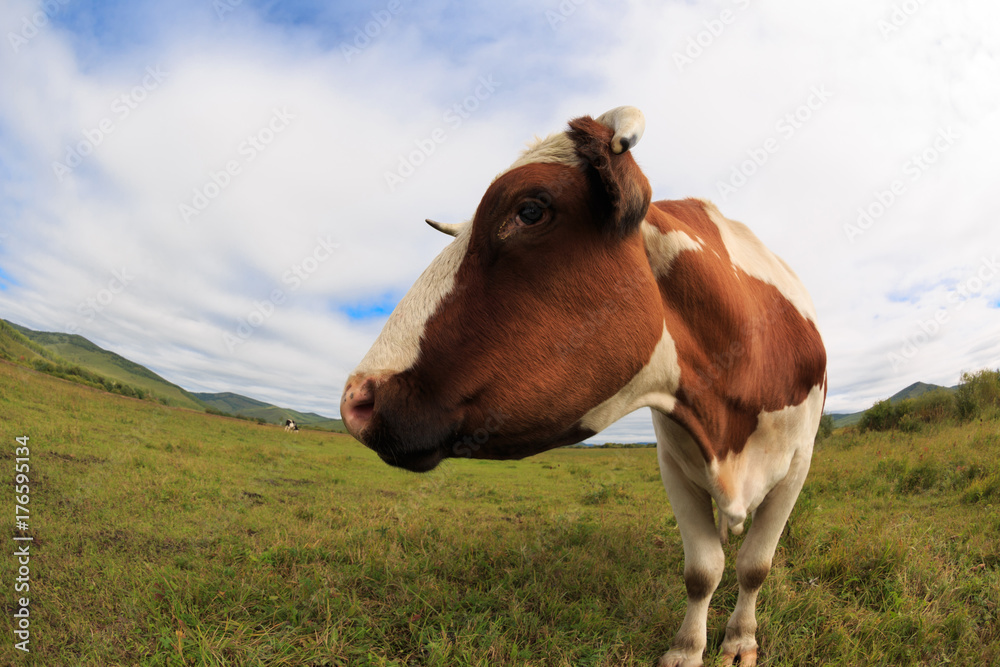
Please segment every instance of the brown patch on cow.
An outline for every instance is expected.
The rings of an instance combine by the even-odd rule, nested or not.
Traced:
[[[753,592],[760,588],[768,575],[771,567],[767,564],[762,564],[757,566],[741,569],[737,568],[737,576],[738,582],[741,587],[749,592]]]
[[[746,273],[732,263],[717,227],[707,215],[703,201],[689,200],[654,202],[645,219],[663,232],[681,230],[704,243],[703,252],[681,253],[660,281],[667,328],[676,342],[681,372],[677,406],[671,416],[693,435],[707,461],[740,452],[756,428],[759,413],[801,404],[812,388],[825,382],[826,353],[815,324],[805,318],[776,287]]]
[[[718,583],[711,573],[704,570],[693,568],[686,568],[684,572],[684,580],[688,598],[695,601],[701,600],[707,597],[713,593]]]

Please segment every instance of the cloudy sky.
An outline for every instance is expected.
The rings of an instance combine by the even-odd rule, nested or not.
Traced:
[[[343,381],[374,339],[392,307],[448,239],[423,225],[424,217],[454,222],[468,219],[493,176],[511,163],[530,138],[563,128],[569,118],[631,103],[645,111],[647,131],[634,152],[659,198],[709,197],[730,217],[745,222],[796,270],[813,295],[830,357],[828,411],[857,411],[915,381],[955,385],[961,371],[1000,365],[1000,11],[993,0],[847,0],[835,3],[740,0],[714,2],[602,3],[591,0],[496,3],[209,0],[149,1],[5,0],[0,15],[0,316],[34,329],[76,332],[194,391],[232,391],[301,410],[336,416]],[[644,410],[618,423],[595,440],[653,439]]]

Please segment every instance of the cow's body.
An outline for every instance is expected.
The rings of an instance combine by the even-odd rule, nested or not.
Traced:
[[[754,610],[757,591],[768,571],[778,538],[806,476],[825,396],[825,354],[810,297],[790,269],[741,224],[725,219],[711,203],[693,199],[650,203],[649,185],[628,152],[642,134],[642,114],[625,106],[598,118],[572,121],[569,130],[536,143],[489,187],[471,224],[441,227],[457,236],[400,302],[375,345],[346,383],[341,412],[349,430],[390,464],[427,471],[445,457],[517,458],[585,439],[641,406],[652,407],[661,473],[684,540],[688,614],[663,665],[699,665],[705,647],[707,604],[722,575],[727,531],[741,532],[748,514],[755,518],[736,561],[741,593],[722,648],[727,659],[753,665],[756,655]],[[719,509],[718,525],[713,516],[713,498]]]
[[[285,426],[285,432],[296,432],[299,430],[298,426],[295,421],[290,419],[286,419]]]

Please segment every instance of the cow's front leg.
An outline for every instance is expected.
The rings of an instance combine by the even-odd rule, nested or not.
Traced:
[[[737,658],[741,667],[752,667],[756,665],[758,645],[755,638],[756,626],[755,609],[758,592],[771,567],[773,557],[781,534],[805,480],[809,467],[811,452],[811,446],[796,455],[785,478],[769,492],[754,514],[753,522],[741,547],[736,562],[739,595],[736,607],[727,625],[725,639],[722,645],[723,665],[732,665]]]
[[[661,657],[658,667],[694,667],[702,665],[702,657],[706,646],[707,614],[711,598],[722,577],[725,560],[719,536],[715,528],[711,498],[707,492],[691,483],[683,474],[669,453],[661,451],[659,455],[661,475],[682,536],[685,558],[684,578],[687,594],[686,614],[669,652]]]

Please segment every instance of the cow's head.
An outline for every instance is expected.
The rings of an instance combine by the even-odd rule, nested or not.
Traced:
[[[594,119],[587,116],[570,121],[568,130],[535,143],[488,187],[471,221],[462,225],[434,225],[456,237],[428,267],[392,313],[376,342],[346,383],[340,411],[349,432],[389,463],[415,471],[430,470],[446,457],[519,458],[584,439],[643,403],[636,379],[662,345],[664,317],[639,230],[650,203],[651,187],[629,152],[644,132],[644,119],[638,109],[623,106]]]

